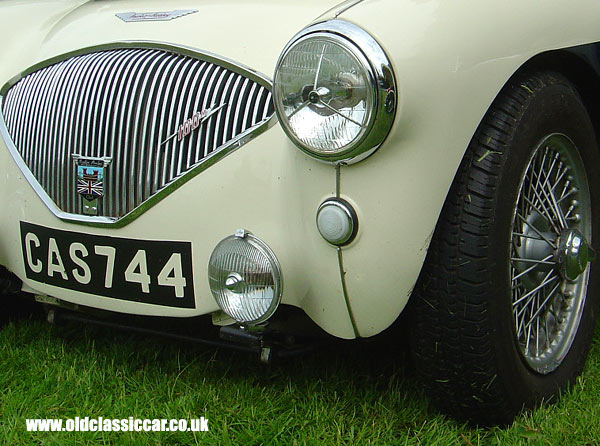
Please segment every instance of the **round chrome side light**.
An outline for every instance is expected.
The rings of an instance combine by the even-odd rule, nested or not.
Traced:
[[[358,218],[356,213],[352,206],[347,201],[340,198],[331,198],[324,201],[319,207],[317,211],[316,221],[317,227],[322,237],[328,242],[336,246],[342,246],[350,243],[356,236],[358,229]]]
[[[281,300],[282,292],[282,278],[280,264],[271,249],[264,242],[245,230],[241,229],[236,231],[234,235],[227,237],[217,244],[209,261],[208,274],[211,291],[217,303],[223,312],[236,321],[244,324],[255,325],[266,321],[276,310]]]

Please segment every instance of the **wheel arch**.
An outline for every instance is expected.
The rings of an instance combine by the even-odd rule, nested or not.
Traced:
[[[597,139],[600,141],[600,43],[564,49],[547,51],[534,56],[522,65],[505,84],[509,84],[511,80],[526,73],[545,71],[555,71],[565,76],[569,81],[573,83],[580,95],[593,123]]]

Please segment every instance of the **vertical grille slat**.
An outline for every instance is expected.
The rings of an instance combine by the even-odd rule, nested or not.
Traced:
[[[172,115],[173,111],[173,101],[164,101],[161,108],[161,113],[159,117],[160,123],[158,134],[159,140],[159,149],[157,152],[157,157],[154,168],[154,189],[158,191],[163,183],[161,175],[161,166],[165,165],[169,148],[173,145],[171,142],[162,145],[170,135],[169,132],[172,130],[174,118]],[[176,85],[178,83],[180,74],[183,69],[185,58],[180,58],[174,66],[166,84],[164,92],[165,97],[173,97],[175,93]]]
[[[59,157],[58,152],[59,148],[57,143],[58,137],[58,131],[59,123],[56,119],[57,114],[60,109],[62,100],[63,99],[60,95],[60,92],[64,87],[67,76],[62,75],[58,80],[58,83],[55,89],[55,94],[57,97],[53,99],[50,115],[55,120],[50,123],[49,139],[48,137],[49,149],[51,163],[49,163],[50,172],[59,172],[63,165],[62,161]],[[47,175],[51,178],[49,190],[49,194],[56,196],[59,188],[58,182],[56,181],[60,176],[55,177],[51,175]],[[63,74],[69,65],[65,64],[61,67]]]
[[[189,118],[184,109],[184,105],[190,95],[194,93],[190,91],[190,83],[194,76],[196,66],[193,64],[188,63],[184,68],[181,76],[179,79],[180,84],[175,86],[178,95],[176,99],[173,103],[169,115],[175,118],[173,124],[171,124],[171,120],[167,127],[168,131],[166,137],[170,137],[177,129],[177,124],[183,122]],[[178,153],[181,148],[179,144],[175,143],[169,145],[171,148],[170,162],[164,164],[164,182],[168,182],[168,178],[174,178],[174,169]]]
[[[33,128],[29,125],[35,114],[28,113],[28,110],[31,110],[36,97],[33,93],[37,83],[33,82],[27,86],[24,98],[24,106],[21,106],[21,112],[19,122],[17,123],[18,127],[18,138],[20,147],[24,147],[23,157],[30,163],[33,162],[31,158],[32,154],[31,146],[26,139],[26,128]],[[43,73],[35,73],[36,79],[35,77],[36,82]],[[20,104],[14,104],[18,107]]]
[[[137,172],[141,178],[137,182],[135,177],[130,179],[135,188],[133,194],[135,203],[143,199],[143,180],[147,175],[147,154],[149,151],[146,147],[146,136],[149,132],[148,121],[149,111],[152,106],[155,92],[154,88],[156,77],[155,75],[166,59],[165,54],[156,53],[150,57],[151,61],[144,76],[142,86],[140,90],[140,100],[138,101],[135,122],[139,123],[135,131],[133,146],[137,152],[136,164],[132,166],[132,172]]]
[[[70,159],[70,154],[76,150],[72,143],[74,138],[73,129],[79,118],[76,112],[77,102],[81,81],[84,77],[83,72],[85,65],[92,58],[91,54],[79,59],[75,59],[75,63],[70,73],[72,77],[68,81],[68,89],[65,98],[67,104],[64,108],[65,113],[64,120],[60,123],[63,126],[62,137],[59,142],[60,146],[60,158],[65,169],[61,172],[60,171],[58,180],[60,192],[59,193],[60,200],[57,204],[64,209],[72,209],[73,212],[80,212],[78,205],[78,201],[73,200],[74,189],[73,180],[69,181],[74,176],[73,160]]]
[[[225,137],[224,131],[225,127],[224,128],[225,117],[224,119],[225,112],[223,113],[219,113],[217,117],[215,126],[217,130],[215,141],[212,148],[211,152],[216,150],[217,147],[223,144]],[[235,73],[227,73],[226,82],[222,87],[220,103],[225,103],[229,104],[230,98],[228,95],[232,83],[235,78]]]
[[[152,62],[152,54],[139,60],[136,70],[136,74],[132,85],[131,94],[131,99],[127,101],[127,112],[125,121],[127,125],[125,139],[125,147],[130,147],[125,158],[123,165],[123,170],[128,176],[127,184],[122,191],[122,201],[128,210],[134,207],[136,201],[135,192],[137,167],[136,160],[138,149],[137,144],[137,134],[139,129],[137,115],[140,114],[134,111],[139,107],[141,107],[144,79],[148,65]]]
[[[35,166],[33,172],[39,179],[41,177],[41,171],[45,163],[42,161],[43,147],[40,147],[41,129],[46,118],[47,111],[45,107],[48,97],[44,92],[45,88],[41,86],[47,86],[52,77],[54,70],[50,70],[43,75],[41,81],[36,87],[33,93],[36,98],[38,98],[34,103],[34,107],[39,110],[39,111],[34,118],[34,124],[32,128],[28,133],[28,138],[31,142],[32,155],[32,159]],[[46,186],[48,179],[44,179],[42,185]],[[42,150],[34,150],[38,147]]]
[[[140,108],[142,118],[139,130],[141,138],[139,147],[141,151],[138,161],[138,172],[140,173],[142,180],[138,181],[136,194],[139,199],[143,199],[144,194],[149,191],[148,184],[150,177],[153,151],[151,149],[156,143],[153,138],[152,129],[152,120],[155,119],[156,108],[155,104],[159,101],[160,90],[156,88],[158,79],[164,74],[165,68],[171,59],[165,54],[157,54],[154,64],[148,76],[144,98],[145,102],[144,106]]]
[[[192,144],[196,137],[195,133],[187,137],[187,144],[183,141],[180,152],[180,157],[181,163],[183,158],[185,158],[185,167],[180,169],[178,166],[177,175],[178,175],[188,169],[191,164],[191,158]],[[198,91],[202,77],[206,70],[206,63],[205,63],[197,67],[190,89],[191,92]],[[189,94],[185,105],[183,109],[186,116],[190,117],[194,115],[196,111],[193,101],[197,95]],[[186,150],[182,150],[184,146]]]
[[[200,156],[201,148],[201,138],[204,133],[204,127],[202,127],[191,137],[195,140],[194,147],[194,154],[191,161],[192,164],[196,162],[196,160],[201,159],[201,154]],[[209,80],[214,73],[215,67],[211,65],[205,71],[202,77],[199,89],[206,93],[207,87]],[[203,109],[207,105],[201,103],[206,97],[205,93],[204,95],[198,95],[196,98],[194,109],[199,110]]]
[[[7,90],[2,100],[2,114],[12,141],[24,163],[59,209],[70,214],[82,214],[82,201],[77,193],[75,155],[94,158],[111,158],[104,172],[104,196],[99,202],[100,215],[117,219],[129,213],[181,176],[186,174],[205,158],[271,117],[274,112],[269,83],[231,64],[200,55],[180,54],[173,50],[143,47],[107,49],[69,57],[38,69],[20,79]],[[226,105],[199,124],[203,117],[222,104]]]
[[[113,135],[116,135],[116,140],[112,147],[113,153],[113,162],[110,169],[114,172],[113,185],[113,193],[116,212],[119,216],[125,212],[127,201],[126,192],[127,184],[126,167],[127,159],[132,149],[127,146],[125,141],[127,128],[129,124],[125,117],[129,97],[132,90],[129,88],[123,89],[122,87],[118,95],[118,101],[115,107],[117,111],[114,115],[113,126]],[[139,64],[142,59],[143,51],[138,51],[132,58],[127,60],[127,65],[123,66],[121,73],[121,81],[120,85],[130,85],[131,78],[135,73],[135,69]],[[117,150],[117,144],[122,145],[125,150]]]
[[[214,92],[221,72],[218,67],[213,73],[207,85],[206,93],[202,105],[202,109],[207,109],[218,106],[219,104],[214,102]],[[211,116],[202,127],[199,137],[201,137],[202,153],[201,157],[205,157],[208,155],[207,150],[207,146],[210,142],[211,137],[213,136],[210,130],[210,124],[214,118]]]
[[[245,78],[241,86],[239,94],[236,98],[236,104],[234,118],[233,117],[232,135],[233,135],[239,132],[238,125],[239,122],[239,128],[241,128],[241,120],[244,118],[241,116],[245,103],[244,98],[247,93],[249,80]]]

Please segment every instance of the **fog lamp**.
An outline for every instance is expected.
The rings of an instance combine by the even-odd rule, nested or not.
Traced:
[[[350,243],[354,238],[358,229],[358,219],[356,213],[351,205],[345,200],[338,198],[331,198],[324,201],[318,208],[316,221],[318,230],[324,239],[333,245],[340,246]]]
[[[280,266],[276,257],[269,247],[262,241],[247,231],[240,229],[235,234],[224,239],[215,247],[209,261],[208,274],[211,291],[217,303],[224,313],[238,322],[251,325],[258,324],[265,321],[274,313],[280,302],[282,293],[282,280]]]

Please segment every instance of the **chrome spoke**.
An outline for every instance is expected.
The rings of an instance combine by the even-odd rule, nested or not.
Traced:
[[[555,224],[552,219],[551,216],[547,215],[547,211],[543,211],[541,210],[530,200],[527,197],[523,196],[523,199],[535,210],[540,214],[540,216],[544,217],[547,222],[553,229],[557,234],[561,232],[560,231],[559,229]]]
[[[553,197],[549,196],[546,190],[542,187],[540,187],[540,191],[544,196],[544,198],[540,197],[538,190],[534,191],[538,199],[538,203],[545,209],[547,209],[545,205],[544,206],[544,201],[546,201],[550,210],[551,210],[554,217],[559,223],[563,227],[560,229],[565,229],[567,225],[563,226],[563,221],[561,218],[561,211],[559,205],[554,206],[555,201]],[[551,222],[553,220],[548,210],[546,210],[547,216],[551,218]],[[557,232],[561,232],[558,229]],[[539,173],[538,176],[539,179]]]
[[[573,188],[571,189],[566,194],[565,196],[564,192],[561,197],[557,202],[557,203],[561,203],[565,199],[571,196],[576,193],[577,193],[577,190]]]
[[[546,305],[550,299],[556,291],[560,285],[560,284],[561,283],[557,284],[556,285],[548,295],[541,305],[538,305],[536,311],[527,324],[526,327],[532,324],[535,319],[539,316],[544,309]]]
[[[533,265],[515,276],[512,279],[513,282],[519,279],[519,278],[532,271],[540,265],[540,263],[534,263]],[[542,260],[542,261],[546,261],[553,257],[552,255],[549,255],[543,259]],[[511,258],[511,260],[516,260],[512,258]]]
[[[560,175],[556,177],[555,183],[552,187],[552,191],[560,184],[563,178],[569,170],[568,167],[565,167]]]
[[[550,346],[549,329],[548,322],[549,318],[547,316],[544,320],[545,327],[544,332],[545,330],[545,336],[546,346]]]
[[[557,249],[557,247],[555,243],[550,240],[543,234],[534,226],[526,220],[523,216],[518,213],[517,212],[517,217],[525,224],[528,226],[546,242],[552,247],[552,248]]]
[[[540,349],[539,346],[539,316],[536,320],[535,338],[536,344],[536,355],[539,356]],[[539,293],[536,297],[536,304],[538,308],[541,308],[539,304]]]
[[[546,180],[546,184],[549,189],[550,187],[550,192],[547,194],[550,198],[552,203],[552,207],[554,208],[558,218],[560,225],[561,223],[562,229],[566,229],[568,227],[564,214],[563,210],[558,203],[555,196],[554,195],[551,190],[551,188],[547,181]]]
[[[512,258],[511,256],[510,260],[516,262],[530,263],[539,264],[550,265],[554,265],[558,264],[555,261],[543,260],[525,258],[517,257]]]
[[[533,236],[521,233],[513,232],[512,234],[513,236],[517,236],[523,238],[532,239],[534,240],[545,241],[541,238],[537,237],[533,237]]]
[[[568,210],[565,214],[565,218],[568,219],[571,213],[575,208],[575,206],[573,205],[571,205]]]
[[[535,290],[534,294],[530,297],[526,303],[524,303],[521,309],[515,312],[515,319],[517,322],[519,329],[518,328],[519,335],[522,328],[528,328],[525,325],[525,320],[528,314],[530,314],[533,312],[533,308],[538,308],[538,305],[532,305],[539,296],[540,292],[542,292],[544,288],[539,289]],[[546,286],[553,281],[549,281],[543,286]],[[560,287],[560,283],[556,285]]]
[[[535,288],[519,298],[517,301],[513,302],[513,307],[517,305],[521,302],[541,289],[545,286],[554,281],[558,279],[558,276],[553,276],[549,279],[547,275],[543,282],[536,287]],[[547,274],[549,275],[553,272],[551,271]],[[527,306],[527,303],[524,305]]]

